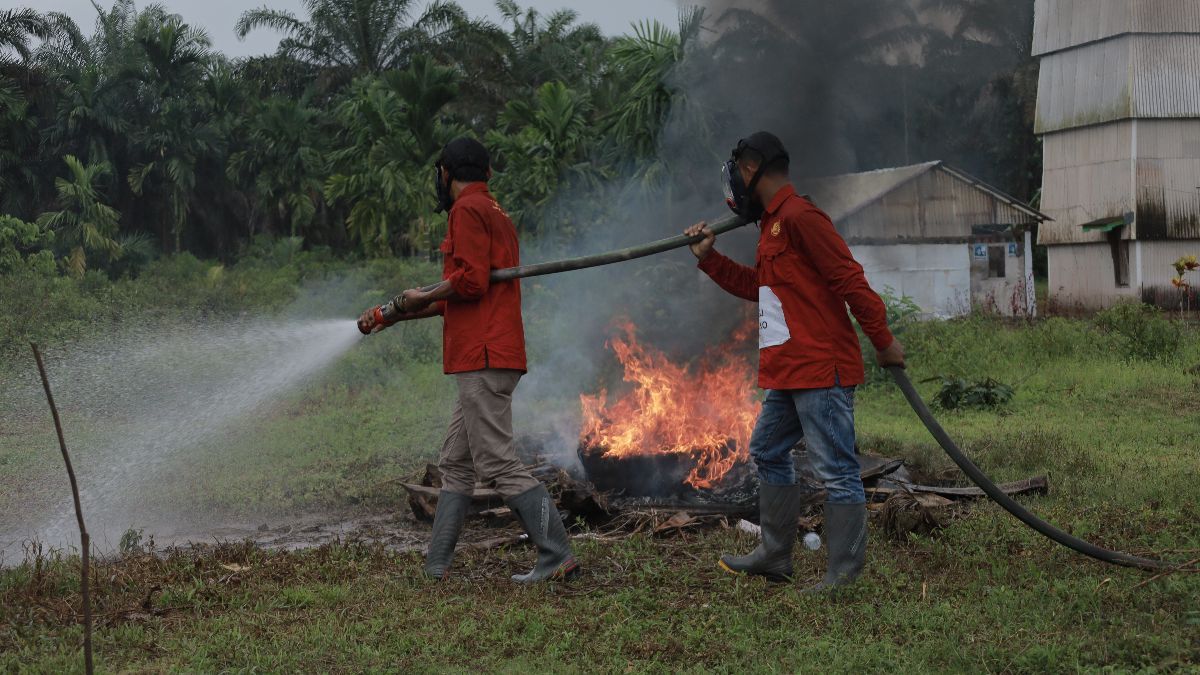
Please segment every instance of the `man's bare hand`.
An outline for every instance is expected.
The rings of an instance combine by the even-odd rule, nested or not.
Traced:
[[[887,368],[893,366],[897,366],[901,368],[905,368],[905,355],[903,347],[899,340],[893,339],[892,345],[881,351],[877,351],[876,357],[878,365],[882,368]]]
[[[419,289],[410,289],[405,291],[401,294],[402,300],[402,309],[405,314],[413,314],[418,313],[426,309],[432,302],[429,294]]]
[[[690,245],[690,249],[698,260],[703,260],[714,248],[716,236],[706,223],[702,221],[686,229],[683,233],[688,236],[701,236],[705,237],[700,241]]]
[[[362,313],[358,320],[358,327],[363,334],[369,334],[375,330],[377,326],[376,325],[374,312],[375,308],[369,308]]]

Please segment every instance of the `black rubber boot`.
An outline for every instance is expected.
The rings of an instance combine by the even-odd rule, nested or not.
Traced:
[[[798,526],[798,518],[801,505],[801,490],[799,485],[780,486],[759,484],[761,543],[750,554],[743,556],[722,555],[719,565],[728,572],[765,576],[770,581],[781,582],[789,580],[793,574],[792,557]]]
[[[469,495],[442,490],[439,495],[424,571],[427,576],[440,580],[448,578],[457,541],[461,532],[471,499]]]
[[[828,591],[850,584],[858,578],[864,567],[868,536],[866,504],[837,504],[826,502],[824,506],[824,528],[828,550],[827,571],[822,581],[812,587],[805,589],[804,593],[814,593]]]
[[[572,553],[568,536],[554,501],[544,487],[539,485],[505,501],[515,514],[538,551],[538,558],[535,568],[527,574],[511,576],[515,582],[528,584],[548,580],[568,580],[580,575],[580,569]]]

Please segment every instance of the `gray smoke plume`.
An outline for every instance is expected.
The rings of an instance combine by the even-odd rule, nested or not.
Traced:
[[[998,177],[994,161],[978,147],[988,132],[978,128],[979,90],[994,73],[1013,64],[997,57],[995,36],[951,37],[962,17],[936,0],[712,0],[698,4],[704,13],[696,41],[666,80],[675,102],[658,139],[658,156],[667,180],[651,186],[638,174],[600,187],[608,211],[570,245],[569,254],[582,254],[677,234],[692,222],[725,214],[719,167],[739,139],[761,129],[777,133],[791,153],[793,179],[801,193],[806,178],[943,159],[988,179]],[[726,340],[739,321],[745,321],[749,304],[727,295],[701,274],[689,252],[681,252],[574,274],[526,281],[527,294],[526,321],[532,340],[531,369],[518,396],[518,431],[554,438],[556,449],[573,456],[578,439],[577,396],[604,386],[620,389],[620,372],[604,344],[615,320],[626,316],[637,325],[640,338],[678,360],[694,359],[708,346]],[[751,264],[758,231],[749,227],[721,237],[717,247],[743,262]],[[1013,35],[1020,35],[1032,0],[995,0],[993,9],[1013,15]],[[564,207],[597,199],[597,187],[587,186],[561,193],[557,200]],[[560,252],[529,250],[522,254],[531,262]],[[1007,128],[995,132],[1007,139]]]

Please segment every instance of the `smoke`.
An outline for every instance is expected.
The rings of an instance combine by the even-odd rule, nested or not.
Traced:
[[[699,4],[703,18],[679,62],[665,79],[674,101],[658,138],[657,171],[666,178],[655,182],[632,161],[626,178],[561,192],[549,211],[578,212],[578,205],[603,201],[606,207],[564,253],[579,255],[677,234],[692,222],[725,214],[719,167],[739,139],[761,129],[778,134],[791,154],[793,179],[802,194],[806,178],[944,159],[989,178],[993,173],[972,146],[969,154],[954,155],[945,139],[958,134],[979,136],[968,118],[949,120],[933,108],[957,92],[973,92],[981,75],[958,66],[932,68],[928,59],[930,41],[946,38],[957,17],[926,8],[925,0],[711,0]],[[724,293],[695,268],[695,261],[686,250],[654,258],[548,278],[526,280],[526,324],[530,339],[530,370],[517,397],[517,431],[552,440],[546,444],[570,459],[578,449],[578,394],[620,387],[620,372],[604,344],[616,319],[628,316],[638,328],[640,338],[677,360],[692,360],[707,346],[724,341],[753,307]],[[742,262],[751,264],[758,231],[750,227],[720,237],[717,248]],[[562,255],[563,250],[524,250],[527,262]]]

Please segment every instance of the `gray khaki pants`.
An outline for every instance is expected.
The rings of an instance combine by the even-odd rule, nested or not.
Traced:
[[[516,496],[539,485],[516,455],[513,439],[512,414],[512,395],[522,375],[521,371],[500,368],[455,374],[458,390],[458,397],[438,463],[443,479],[443,489],[462,494],[471,494],[477,481],[492,486],[505,498]]]

